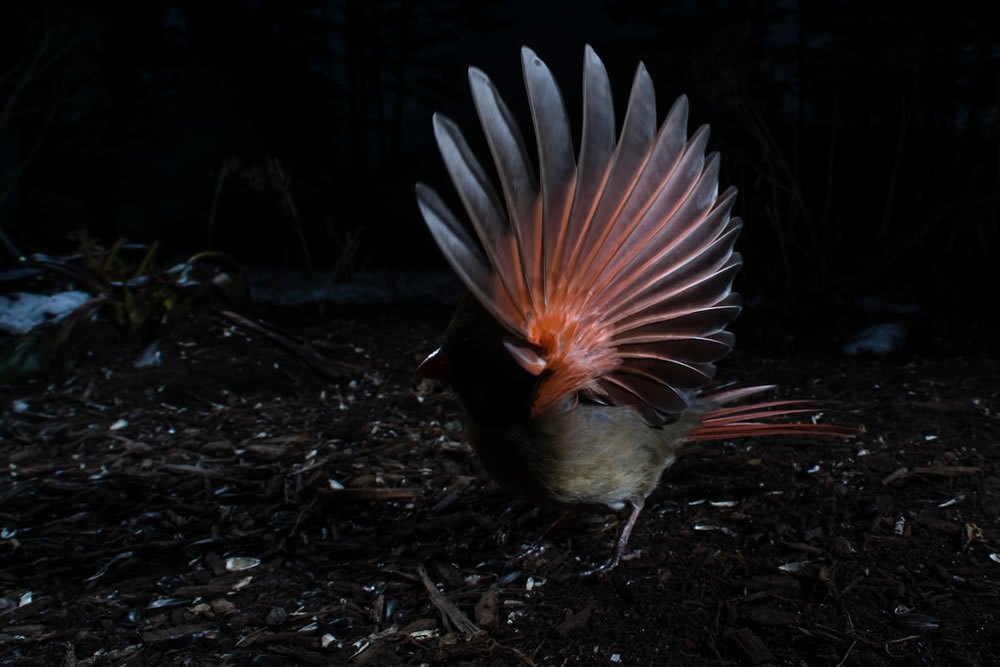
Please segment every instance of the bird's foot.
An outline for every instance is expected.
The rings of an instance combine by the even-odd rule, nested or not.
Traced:
[[[633,550],[626,552],[628,541],[638,516],[644,505],[644,498],[640,496],[628,500],[632,510],[617,542],[612,556],[606,562],[599,566],[581,572],[579,577],[587,577],[597,574],[604,574],[615,568],[621,560],[628,560],[642,555],[640,550]]]

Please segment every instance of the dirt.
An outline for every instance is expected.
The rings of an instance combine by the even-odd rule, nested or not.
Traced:
[[[780,384],[774,395],[829,400],[823,419],[866,428],[854,442],[788,437],[689,446],[648,501],[631,541],[642,552],[607,575],[581,579],[576,573],[607,557],[625,516],[612,512],[580,513],[550,537],[542,553],[508,565],[556,516],[518,503],[481,475],[473,452],[462,442],[459,405],[443,387],[414,377],[413,366],[434,346],[448,315],[444,309],[369,307],[309,314],[265,312],[327,360],[323,374],[266,337],[205,311],[156,330],[163,363],[136,369],[131,361],[149,339],[137,340],[100,321],[81,324],[48,378],[0,388],[0,665],[638,664],[711,665],[996,664],[1000,635],[1000,409],[996,358],[973,349],[900,355],[887,359],[846,357],[834,346],[808,341],[750,335],[720,372],[729,381]]]

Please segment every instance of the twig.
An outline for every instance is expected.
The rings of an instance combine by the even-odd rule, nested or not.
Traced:
[[[316,489],[317,495],[364,500],[406,500],[418,497],[423,494],[423,489],[412,487],[384,488],[350,488],[336,489],[320,487]]]
[[[417,565],[417,571],[428,593],[431,602],[438,609],[446,623],[450,623],[468,639],[484,633],[484,631],[473,622],[437,588],[428,576],[426,570],[423,565]]]
[[[215,224],[220,199],[223,186],[225,181],[230,174],[238,168],[238,161],[234,158],[228,158],[223,160],[218,176],[213,194],[208,217],[208,221],[206,233],[208,246],[211,247],[214,234]]]
[[[283,198],[287,213],[291,219],[296,232],[306,269],[310,276],[316,275],[298,211],[291,193],[290,180],[277,157],[269,156],[267,160],[268,172],[271,177],[271,182]]]
[[[905,94],[901,93],[900,98],[900,116],[892,165],[890,171],[883,213],[879,228],[878,238],[882,239],[886,238],[891,221],[895,200],[898,176],[905,144],[907,124],[906,99]]]
[[[881,484],[886,485],[914,476],[921,475],[931,475],[949,477],[979,473],[982,468],[971,466],[932,466],[930,467],[916,467],[911,469],[904,467],[898,469],[883,479]]]
[[[842,667],[845,665],[848,658],[857,642],[857,640],[854,640],[844,655],[840,662],[838,662],[836,667]]]
[[[217,314],[229,321],[265,337],[283,347],[309,366],[313,370],[328,379],[337,380],[350,377],[352,371],[358,368],[350,363],[327,359],[317,351],[312,344],[265,322],[252,320],[233,311],[225,310],[217,310]]]

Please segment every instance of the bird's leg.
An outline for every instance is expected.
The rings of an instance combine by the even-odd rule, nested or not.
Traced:
[[[579,576],[585,577],[608,572],[616,567],[622,559],[628,559],[632,554],[625,554],[624,552],[634,526],[639,515],[644,506],[645,498],[640,496],[636,496],[627,500],[628,504],[633,508],[623,528],[616,545],[614,552],[610,558],[599,566],[580,572]]]

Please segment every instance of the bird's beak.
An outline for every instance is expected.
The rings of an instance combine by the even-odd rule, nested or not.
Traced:
[[[451,369],[447,357],[439,347],[427,356],[418,366],[415,371],[416,375],[424,378],[442,381],[449,381],[451,374]]]

